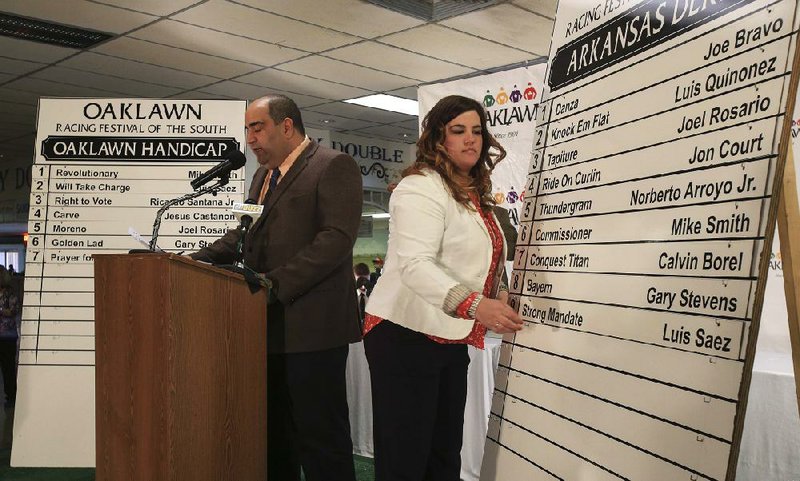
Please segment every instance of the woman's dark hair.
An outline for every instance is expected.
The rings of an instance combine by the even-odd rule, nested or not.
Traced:
[[[477,100],[457,95],[443,97],[425,116],[422,123],[422,132],[417,143],[417,155],[415,163],[403,171],[403,177],[421,173],[426,169],[432,169],[440,174],[455,200],[468,208],[473,208],[468,196],[471,191],[475,191],[482,209],[489,209],[495,205],[491,190],[491,172],[506,155],[506,151],[488,131],[486,114],[482,105]],[[469,173],[472,180],[470,186],[463,186],[456,181],[457,172],[455,166],[449,157],[444,146],[445,134],[445,125],[461,114],[473,110],[479,115],[481,126],[482,146],[478,161]]]

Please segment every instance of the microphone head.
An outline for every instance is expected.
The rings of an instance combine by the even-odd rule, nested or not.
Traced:
[[[246,161],[245,155],[240,150],[234,149],[225,154],[225,158],[229,161],[232,168],[231,170],[237,170],[245,165]]]
[[[236,149],[232,149],[224,154],[224,160],[215,166],[203,173],[195,179],[191,180],[190,185],[196,190],[216,178],[224,179],[223,185],[227,182],[231,171],[240,169],[245,165],[246,161],[245,155],[240,151]]]
[[[264,206],[256,203],[253,199],[249,199],[243,203],[234,203],[231,210],[239,222],[241,223],[243,217],[250,217],[254,223],[258,219],[263,212]]]

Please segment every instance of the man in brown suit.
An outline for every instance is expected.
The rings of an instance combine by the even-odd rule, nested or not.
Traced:
[[[362,181],[358,166],[350,156],[320,145],[306,136],[299,110],[292,99],[275,94],[250,103],[245,115],[247,142],[261,165],[254,175],[248,197],[264,205],[264,212],[246,234],[243,260],[246,266],[265,275],[273,284],[268,311],[267,335],[268,367],[268,480],[299,481],[301,464],[307,481],[355,481],[346,395],[345,374],[348,344],[360,340],[358,311],[352,267],[352,249],[357,237],[362,207]],[[191,256],[196,259],[219,263],[231,263],[236,260],[239,231],[230,231],[220,239]]]

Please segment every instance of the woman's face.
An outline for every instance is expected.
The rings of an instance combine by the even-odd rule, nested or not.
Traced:
[[[476,164],[480,156],[482,148],[482,130],[479,114],[475,111],[467,111],[454,118],[450,122],[445,125],[445,129],[444,146],[451,160],[460,174],[468,175],[473,166]]]

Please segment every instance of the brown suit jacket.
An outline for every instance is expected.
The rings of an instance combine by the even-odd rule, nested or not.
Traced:
[[[262,215],[251,227],[245,241],[244,264],[263,274],[274,283],[277,301],[268,306],[268,353],[287,353],[323,350],[356,342],[360,339],[358,307],[352,270],[352,249],[357,237],[362,207],[362,181],[360,171],[354,159],[343,153],[320,145],[312,140],[268,198]],[[218,263],[234,262],[239,231],[229,231],[225,236],[191,256],[195,259]],[[253,175],[248,198],[257,199],[268,170],[262,166]]]

